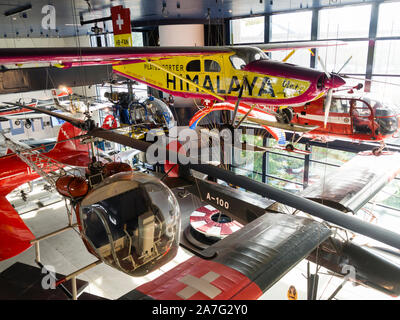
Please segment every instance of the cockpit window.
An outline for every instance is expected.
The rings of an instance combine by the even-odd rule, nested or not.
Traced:
[[[268,59],[268,58],[264,52],[260,49],[253,47],[232,47],[232,48],[235,52],[235,54],[230,57],[230,60],[232,64],[235,69],[241,69],[246,65],[252,62],[260,60]]]
[[[189,62],[186,67],[186,71],[191,72],[200,72],[201,67],[200,64],[200,60],[193,60]]]
[[[220,72],[221,70],[221,68],[217,61],[211,60],[204,60],[204,71],[207,72]]]
[[[242,69],[246,65],[245,61],[241,58],[235,55],[234,55],[230,57],[230,60],[232,64],[235,69]]]
[[[332,98],[330,109],[330,112],[341,113],[347,113],[348,111],[348,107],[344,102],[343,104],[341,99]]]

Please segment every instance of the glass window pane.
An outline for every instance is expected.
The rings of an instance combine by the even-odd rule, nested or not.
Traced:
[[[369,5],[364,5],[360,6],[350,6],[339,8],[321,10],[319,14],[319,39],[329,39],[352,38],[361,38],[368,37],[369,33],[369,29],[371,6]]]
[[[381,203],[385,205],[399,209],[400,209],[400,180],[394,180],[390,183],[377,194],[373,200],[373,202]]]
[[[380,40],[376,41],[375,48],[373,74],[400,74],[400,61],[398,55],[400,48],[400,40]]]
[[[304,12],[300,12],[284,14],[279,14],[271,16],[271,37],[270,41],[288,41],[307,40],[311,40],[311,29],[312,11],[306,11]]]
[[[240,19],[231,20],[231,43],[235,44],[246,43],[264,43],[265,16],[261,16],[260,17],[256,17]]]
[[[200,72],[200,60],[193,60],[189,62],[186,67],[186,71],[191,72]]]
[[[393,103],[394,105],[398,105],[400,98],[400,77],[385,77],[373,76],[371,84],[371,93],[377,99],[387,103]]]
[[[400,3],[384,3],[379,6],[379,12],[377,32],[377,37],[392,36],[400,36],[400,21],[398,18],[398,14],[400,11]]]
[[[253,171],[259,173],[263,173],[262,167],[263,157],[263,153],[259,152],[249,151],[241,151],[241,159],[236,159],[234,156],[235,165],[249,171]],[[242,142],[246,142],[250,145],[263,146],[263,138],[260,136],[255,136],[252,134],[242,134]]]
[[[310,63],[311,55],[310,51],[306,49],[300,49],[295,51],[295,53],[285,62],[305,67],[310,67]],[[283,50],[281,51],[271,51],[271,59],[278,61],[281,61],[286,58],[286,56],[292,51],[290,50]]]
[[[312,160],[316,160],[330,164],[337,165],[342,165],[356,155],[353,153],[337,150],[320,147],[312,146],[312,151],[311,156]]]
[[[245,176],[254,180],[259,181],[257,182],[262,182],[262,175],[258,173],[255,173],[255,172],[242,169],[238,168],[235,168],[234,171],[235,174]]]
[[[368,50],[368,41],[353,41],[343,45],[331,46],[327,47],[317,48],[317,53],[326,67],[328,72],[337,72],[340,70],[340,73],[360,73],[364,74],[366,71],[367,58]],[[324,70],[317,58],[317,68],[322,71]],[[350,61],[346,64],[342,70],[339,69],[343,68],[342,67],[350,57],[352,57]]]
[[[337,170],[337,167],[325,164],[323,164],[311,161],[310,163],[309,180],[308,182],[310,186],[311,184],[319,182],[324,179],[325,176],[334,171]]]
[[[143,45],[143,33],[141,32],[132,32],[132,46],[137,47],[142,47]]]
[[[296,183],[293,183],[275,178],[271,177],[267,177],[267,181],[266,179],[267,184],[280,189],[283,190],[296,194],[300,193],[303,189],[303,186]]]
[[[217,61],[211,60],[204,60],[204,71],[207,72],[220,72],[221,70],[220,66]]]

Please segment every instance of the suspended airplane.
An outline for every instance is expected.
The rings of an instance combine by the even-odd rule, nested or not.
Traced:
[[[239,100],[246,103],[260,103],[277,106],[285,106],[302,104],[320,97],[327,92],[344,85],[345,81],[340,76],[269,59],[264,51],[337,45],[338,42],[291,43],[289,48],[287,44],[265,44],[257,46],[189,47],[128,47],[131,36],[131,26],[129,10],[119,6],[111,8],[115,42],[116,48],[56,48],[0,49],[0,63],[6,65],[18,65],[30,62],[43,63],[62,68],[68,68],[77,66],[107,64],[112,66],[114,72],[126,78],[140,82],[174,96],[192,98],[215,99],[219,101],[235,102]],[[125,35],[129,40],[124,40]]]
[[[91,266],[103,262],[133,276],[141,276],[158,268],[175,257],[180,239],[180,217],[178,204],[174,195],[164,182],[176,186],[176,180],[164,177],[162,181],[153,176],[132,171],[129,165],[121,163],[102,164],[93,157],[89,163],[85,177],[70,175],[60,176],[55,182],[56,190],[71,200],[72,212],[76,213],[80,234],[88,250],[100,260]],[[280,213],[252,217],[248,212],[241,216],[255,220],[244,228],[207,251],[203,252],[203,258],[196,257],[174,270],[173,276],[180,272],[177,295],[182,299],[200,298],[195,293],[203,294],[205,299],[253,299],[258,297],[297,263],[306,257],[330,236],[330,230],[325,224],[306,218]],[[198,159],[171,151],[168,155],[188,164],[179,166],[180,177],[190,180],[187,169],[191,169],[292,207],[330,223],[374,239],[400,250],[400,235],[394,232],[347,215],[337,210],[244,177],[206,163],[198,163]],[[85,121],[43,110],[49,115],[58,116],[81,130],[87,131],[83,137],[99,138],[125,145],[144,152],[152,146],[149,142],[138,140],[95,126],[91,119]],[[1,252],[2,260],[19,253],[33,244],[38,242],[21,220],[17,229],[8,227],[10,219],[14,219],[19,215],[4,203],[6,210],[2,212],[3,227],[9,231],[5,234],[25,246],[19,247],[14,246],[12,251],[3,248]],[[226,290],[211,288],[205,293],[191,286],[195,281],[195,276],[215,285],[218,277],[224,284],[227,277],[236,279]],[[233,192],[222,186],[208,190],[210,202],[219,197],[218,206],[233,208],[223,194]],[[243,264],[243,255],[247,262],[261,246],[264,253],[254,256],[255,268],[245,269],[237,267]],[[164,278],[158,282],[149,284],[153,292],[157,286],[162,289],[169,280]],[[168,298],[167,292],[163,290],[155,298]],[[57,281],[60,285],[69,277]],[[231,239],[233,247],[226,245]],[[202,180],[191,181],[196,185]],[[22,234],[22,242],[17,234]]]
[[[285,109],[285,119],[276,114],[279,107],[260,105],[250,105],[243,103],[239,104],[238,113],[244,116],[239,117],[236,127],[244,121],[262,126],[279,142],[276,148],[306,154],[310,152],[295,148],[294,141],[287,142],[284,131],[288,131],[301,133],[298,141],[302,137],[327,141],[338,139],[361,141],[378,141],[382,144],[372,150],[373,154],[380,155],[385,147],[385,140],[395,137],[399,130],[399,120],[400,114],[396,106],[381,102],[365,95],[353,95],[334,93],[331,98],[331,104],[328,119],[325,118],[325,104],[326,96],[307,103],[302,106],[296,106]],[[214,111],[235,111],[235,106],[230,103],[222,103],[202,102],[205,106],[192,117],[189,123],[190,128],[194,129],[208,114]]]

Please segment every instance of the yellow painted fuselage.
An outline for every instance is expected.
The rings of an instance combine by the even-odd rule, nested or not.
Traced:
[[[195,56],[176,56],[165,58],[158,58],[140,62],[113,66],[114,71],[125,76],[176,96],[213,99],[222,101],[237,100],[240,90],[240,86],[244,85],[241,101],[276,104],[280,104],[300,97],[309,90],[312,84],[312,80],[301,80],[297,78],[288,76],[279,76],[272,74],[268,74],[268,70],[257,72],[236,68],[231,60],[234,53],[207,54]]]

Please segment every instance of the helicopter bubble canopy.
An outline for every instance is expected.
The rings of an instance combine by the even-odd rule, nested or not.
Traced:
[[[152,176],[138,172],[121,172],[107,178],[90,192],[82,201],[79,210],[83,234],[90,251],[107,264],[132,276],[143,276],[157,269],[174,258],[178,250],[180,230],[180,213],[179,206],[175,197],[171,190],[158,179]]]
[[[147,124],[151,126],[158,127],[162,126],[169,129],[175,125],[175,120],[172,113],[167,104],[160,100],[152,97],[147,99],[142,103],[136,103],[131,106],[131,115],[132,119],[135,124]]]

